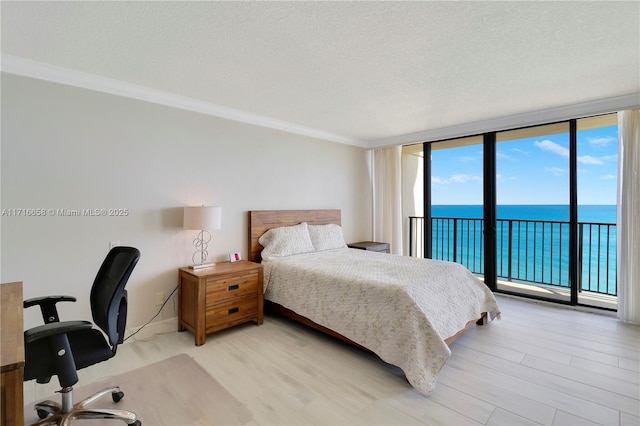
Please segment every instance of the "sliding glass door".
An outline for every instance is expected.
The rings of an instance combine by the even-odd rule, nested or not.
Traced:
[[[410,256],[424,257],[461,263],[479,277],[484,278],[485,249],[484,244],[483,209],[483,137],[468,137],[442,142],[407,146],[403,147],[403,210],[408,219],[405,235],[408,242],[405,252]]]
[[[570,249],[570,143],[569,122],[496,133],[496,195],[497,205],[496,238],[497,289],[502,291],[568,302],[571,298],[569,269]]]
[[[577,181],[578,203],[578,252],[580,268],[578,278],[578,303],[610,309],[617,309],[617,281],[616,270],[617,230],[616,226],[618,137],[617,114],[610,114],[602,116],[592,117],[577,120]]]
[[[431,252],[433,258],[461,263],[474,273],[484,277],[484,259],[483,206],[483,139],[479,137],[469,137],[431,144],[431,191],[430,202],[432,242]]]

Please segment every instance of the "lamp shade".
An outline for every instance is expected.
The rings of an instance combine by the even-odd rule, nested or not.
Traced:
[[[198,206],[194,207],[184,207],[184,214],[183,227],[184,229],[199,230],[216,230],[221,228],[221,207],[217,206]]]

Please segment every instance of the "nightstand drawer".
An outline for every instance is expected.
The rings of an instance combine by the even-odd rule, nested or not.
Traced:
[[[241,299],[235,300],[208,307],[206,313],[206,332],[213,331],[221,328],[220,325],[224,325],[235,322],[234,321],[257,315],[258,309],[258,301],[257,297],[249,297]]]
[[[217,303],[227,299],[242,297],[250,294],[254,294],[258,292],[258,274],[257,272],[251,273],[218,280],[210,278],[206,282],[206,296],[207,306]]]

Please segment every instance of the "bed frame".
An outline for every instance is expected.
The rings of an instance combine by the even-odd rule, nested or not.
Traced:
[[[262,248],[258,240],[267,230],[278,227],[296,225],[303,222],[314,225],[333,224],[341,225],[341,210],[331,209],[333,210],[273,210],[249,211],[249,260],[258,263],[262,260],[260,255]],[[265,312],[275,313],[294,320],[360,348],[369,350],[342,335],[286,308],[278,304],[265,300]],[[462,330],[444,341],[449,345],[475,323],[481,326],[487,322],[487,314],[483,313],[480,319],[469,321]]]

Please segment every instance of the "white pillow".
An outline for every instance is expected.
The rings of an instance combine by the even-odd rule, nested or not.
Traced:
[[[299,254],[313,252],[314,248],[310,238],[307,223],[304,222],[297,225],[274,228],[270,229],[261,236],[258,241],[264,248],[261,254],[262,260],[268,260],[271,258],[284,257]]]
[[[308,225],[309,234],[313,245],[316,251],[321,251],[347,247],[344,238],[341,226],[334,224],[328,224],[324,225]]]

